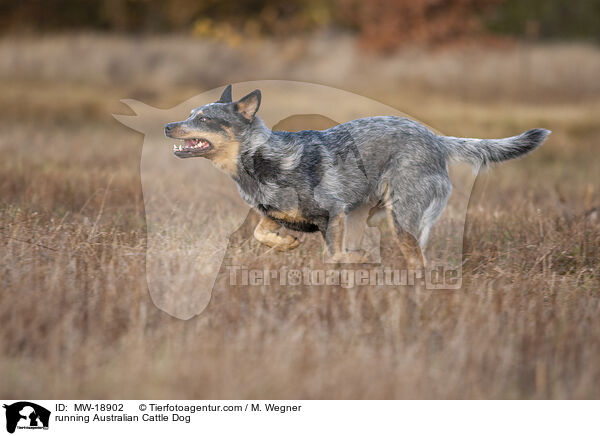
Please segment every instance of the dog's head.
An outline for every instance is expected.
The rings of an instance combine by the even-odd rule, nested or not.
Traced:
[[[203,157],[213,160],[217,163],[236,158],[239,148],[238,140],[251,125],[260,106],[261,96],[260,90],[256,90],[237,101],[232,101],[231,85],[228,85],[217,102],[208,104],[192,110],[190,115],[186,120],[167,124],[165,128],[165,135],[170,138],[181,140],[182,142],[174,145],[174,153],[178,158]]]

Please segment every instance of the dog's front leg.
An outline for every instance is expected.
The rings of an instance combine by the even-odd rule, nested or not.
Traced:
[[[290,235],[283,236],[279,235],[278,230],[281,226],[276,222],[266,216],[263,215],[254,231],[254,237],[260,242],[279,251],[288,251],[298,247],[299,243],[298,239]]]
[[[340,213],[339,215],[334,215],[328,220],[326,229],[322,233],[325,240],[327,250],[329,257],[326,261],[337,263],[340,259],[343,249],[344,221],[344,215]]]
[[[366,261],[364,254],[353,242],[351,247],[347,247],[344,241],[347,228],[347,218],[345,214],[339,214],[330,219],[327,226],[327,229],[324,235],[328,252],[329,252],[329,258],[325,261],[336,263],[362,263]]]

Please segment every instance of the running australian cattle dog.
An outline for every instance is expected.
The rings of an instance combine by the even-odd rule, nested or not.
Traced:
[[[365,259],[359,247],[362,234],[369,218],[381,212],[387,214],[409,268],[422,268],[425,264],[423,253],[430,229],[442,213],[452,189],[446,162],[450,159],[481,165],[517,158],[537,148],[551,132],[544,129],[533,129],[517,136],[501,139],[476,139],[439,136],[415,121],[395,116],[381,116],[354,120],[323,131],[308,130],[297,132],[270,131],[256,114],[261,102],[261,92],[257,89],[234,103],[230,85],[225,88],[219,101],[194,109],[187,120],[166,124],[165,136],[184,141],[174,147],[174,154],[180,158],[205,157],[234,179],[244,200],[262,214],[253,236],[262,243],[281,251],[292,250],[300,244],[296,237],[277,233],[281,226],[300,232],[321,232],[332,260],[340,262],[360,262]]]

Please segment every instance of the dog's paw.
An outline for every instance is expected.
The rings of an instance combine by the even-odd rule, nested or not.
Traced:
[[[368,258],[367,253],[363,250],[355,250],[353,251],[346,251],[335,253],[332,257],[331,255],[330,261],[334,263],[368,263]]]
[[[261,243],[270,247],[278,251],[289,251],[294,249],[299,246],[299,241],[295,236],[289,235],[282,236],[277,232],[266,231],[261,228],[257,228],[254,233],[254,237]]]
[[[296,237],[289,235],[283,237],[279,236],[278,241],[273,247],[276,251],[290,251],[298,247],[300,242]]]

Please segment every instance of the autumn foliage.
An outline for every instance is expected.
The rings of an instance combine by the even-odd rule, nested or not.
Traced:
[[[365,2],[358,0],[339,0],[340,6],[341,21],[357,30],[364,46],[379,51],[391,51],[407,43],[414,43],[422,45],[437,45],[456,41],[461,39],[477,37],[484,34],[485,28],[482,23],[482,16],[493,6],[499,3],[503,0],[373,0],[369,2]]]

